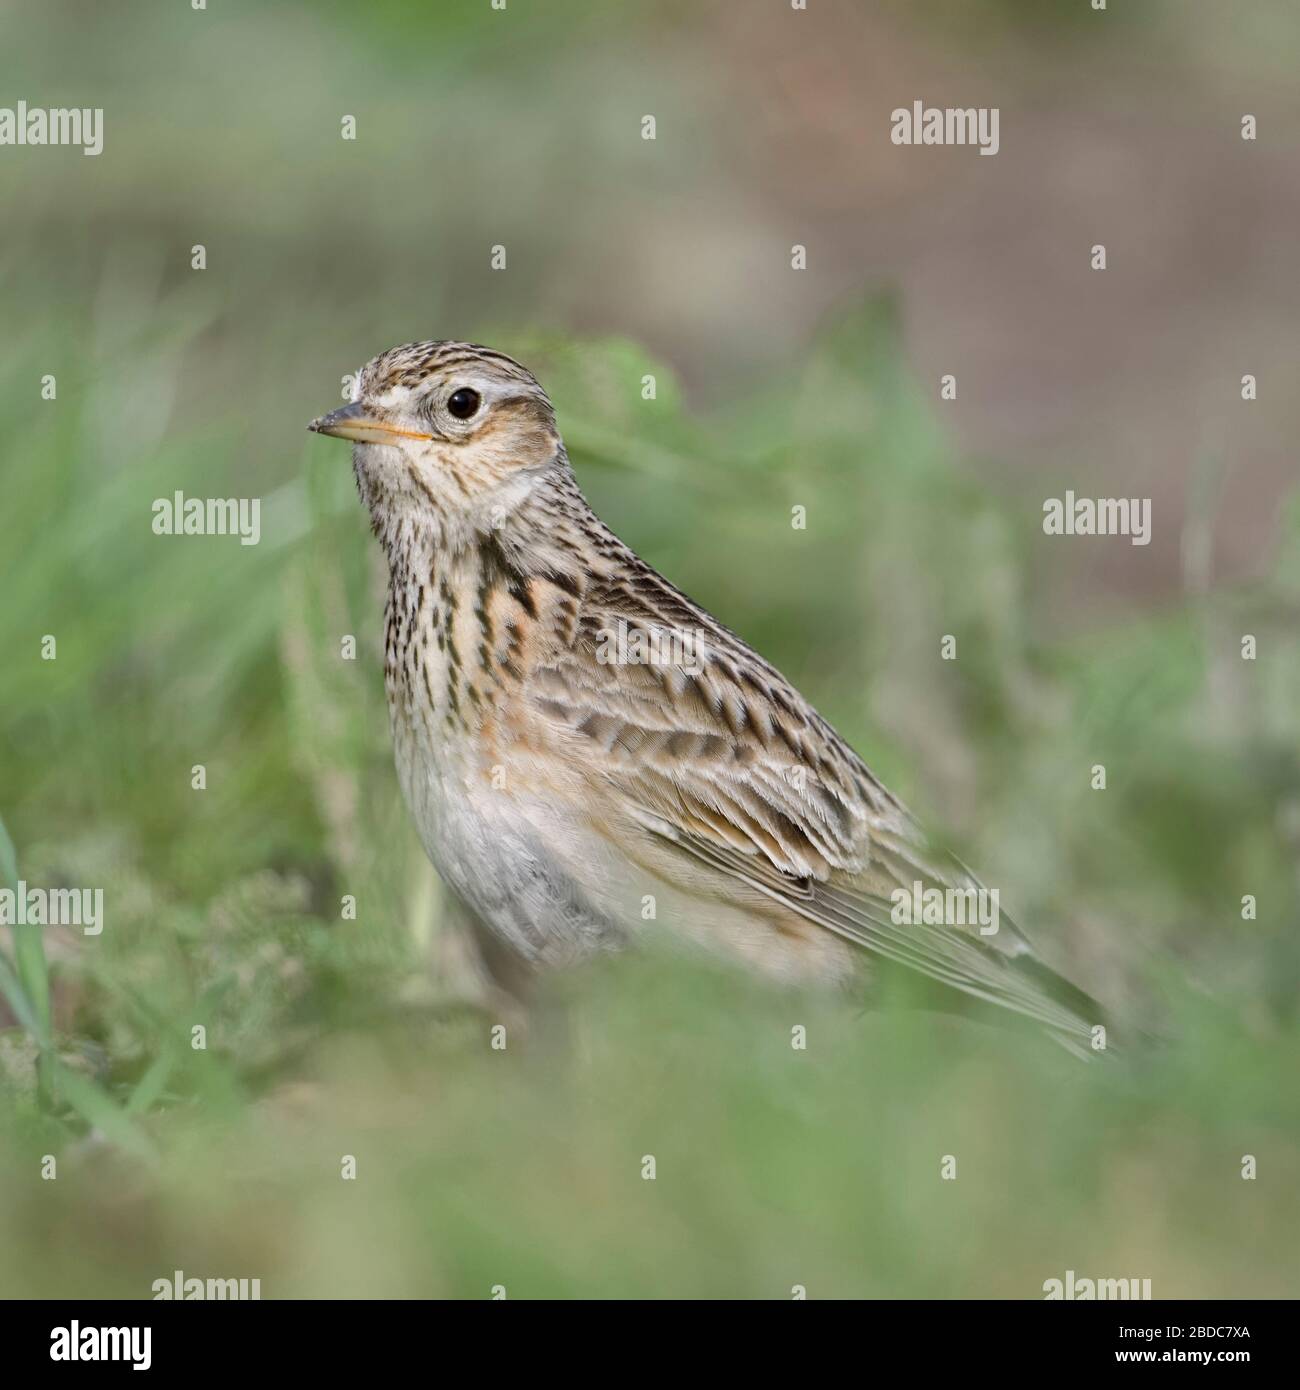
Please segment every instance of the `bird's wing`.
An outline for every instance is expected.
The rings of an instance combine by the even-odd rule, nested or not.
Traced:
[[[672,652],[670,625],[662,624],[659,648],[650,645],[658,619],[587,606],[573,642],[533,669],[524,688],[538,715],[577,744],[593,771],[648,833],[864,949],[960,990],[1077,1037],[1085,1030],[1088,1013],[1061,1002],[1044,983],[1056,978],[1035,960],[1024,936],[1004,917],[997,934],[986,938],[962,927],[894,922],[891,893],[914,885],[979,889],[978,881],[954,858],[933,852],[905,808],[882,787],[856,755],[783,678],[723,628],[706,631],[697,649]]]
[[[1102,1019],[1084,995],[1041,965],[1028,949],[1001,950],[955,926],[895,922],[892,901],[852,885],[790,879],[756,856],[747,856],[706,836],[690,833],[650,815],[646,825],[695,858],[746,883],[793,912],[880,957],[972,997],[1006,1008],[1082,1044],[1091,1026]],[[1002,918],[999,933],[1009,924]]]

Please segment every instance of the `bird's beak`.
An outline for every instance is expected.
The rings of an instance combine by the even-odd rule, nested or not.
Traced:
[[[376,419],[367,406],[360,402],[347,405],[312,421],[308,427],[311,431],[360,442],[395,444],[399,438],[430,439],[432,435],[400,428]]]

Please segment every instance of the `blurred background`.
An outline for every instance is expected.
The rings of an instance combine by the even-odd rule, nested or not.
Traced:
[[[0,500],[0,878],[105,890],[104,933],[0,928],[0,1295],[148,1297],[158,1277],[257,1277],[271,1296],[611,1296],[1034,1297],[1063,1275],[1151,1278],[1155,1296],[1297,1296],[1293,1198],[1300,1178],[1300,644],[1300,392],[1295,391],[1300,207],[1300,16],[1291,4],[1064,0],[724,2],[293,3],[7,0],[0,22],[0,105],[103,107],[104,150],[0,147]],[[902,797],[989,880],[1052,963],[1166,1041],[1112,1066],[1088,1066],[976,1025],[775,992],[658,944],[568,981],[570,1040],[490,1051],[392,771],[379,653],[383,577],[342,449],[303,427],[342,398],[342,376],[392,344],[435,336],[482,340],[530,364],[552,395],[582,485],[615,531],[784,670]],[[1000,152],[892,146],[889,112],[914,103],[1000,108]],[[1064,494],[1152,498],[1152,543],[1043,536],[1042,503]],[[153,535],[152,502],[174,494],[262,498],[262,541]]]

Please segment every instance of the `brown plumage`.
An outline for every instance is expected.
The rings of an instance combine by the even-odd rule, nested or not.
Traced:
[[[524,973],[561,965],[622,943],[652,923],[737,955],[782,978],[853,982],[870,956],[1036,1021],[1077,1052],[1086,1050],[1100,1013],[1092,1001],[1043,966],[1007,918],[988,936],[968,924],[899,922],[899,896],[934,888],[972,895],[983,887],[957,860],[932,848],[904,807],[784,676],[622,543],[591,511],[571,471],[549,399],[530,373],[505,355],[462,342],[424,342],[387,351],[362,368],[354,402],[311,426],[355,441],[354,473],[391,569],[385,628],[386,682],[399,778],[430,859],[470,911],[492,959]]]

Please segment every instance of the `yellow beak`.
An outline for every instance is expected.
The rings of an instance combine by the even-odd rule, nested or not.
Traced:
[[[307,427],[314,432],[361,442],[393,444],[400,438],[431,439],[432,435],[392,426],[374,418],[363,404],[355,403],[340,408],[312,421]]]

